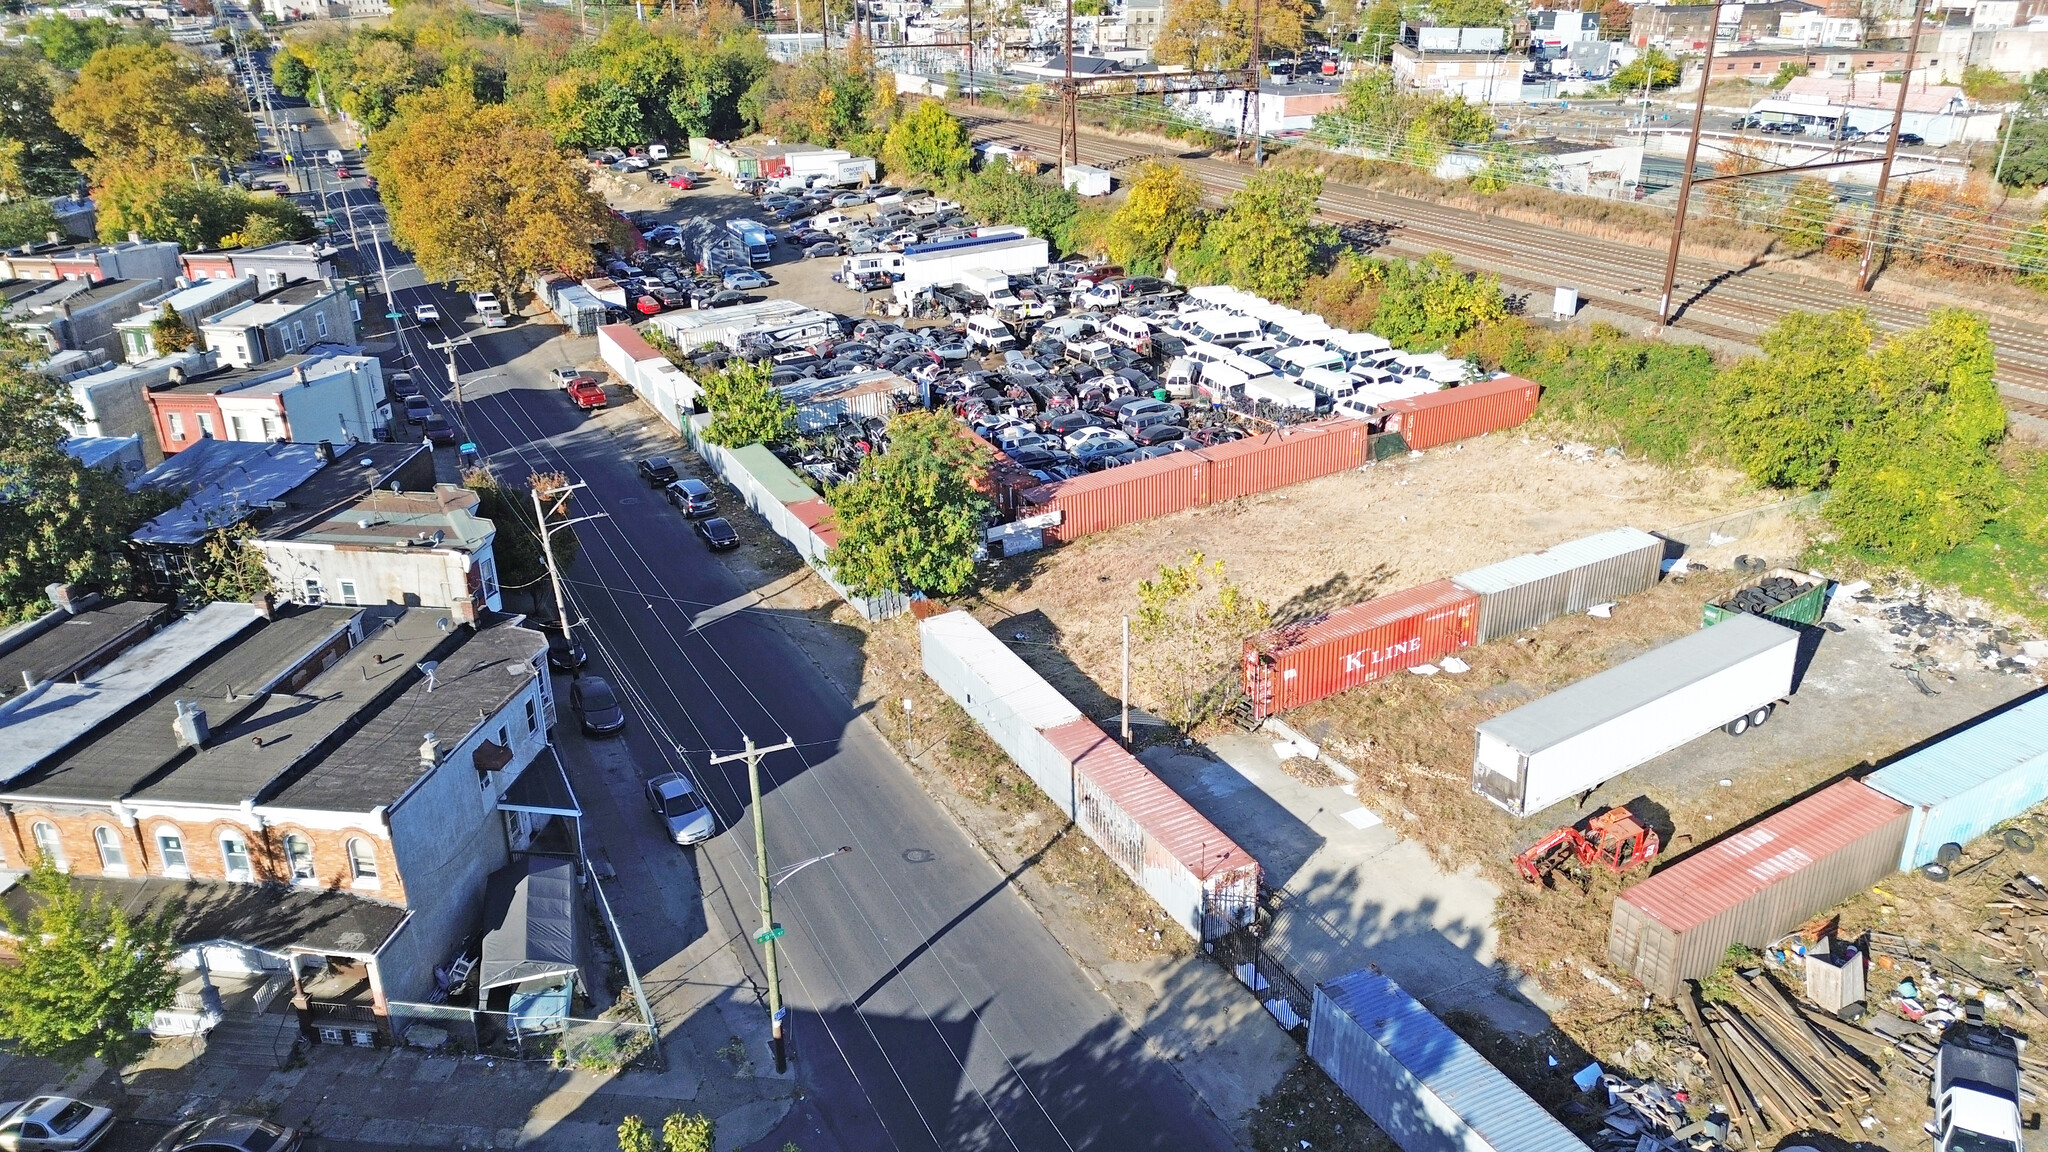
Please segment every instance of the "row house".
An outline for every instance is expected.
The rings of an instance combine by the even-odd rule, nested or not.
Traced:
[[[545,639],[515,617],[491,616],[465,624],[436,609],[274,605],[265,596],[257,604],[214,603],[170,624],[75,680],[42,679],[0,709],[0,867],[20,869],[44,860],[132,904],[167,888],[193,908],[217,907],[256,889],[326,908],[293,939],[277,938],[289,918],[249,926],[249,939],[219,941],[289,977],[303,1024],[384,1031],[391,1001],[426,1000],[435,988],[434,968],[464,952],[481,926],[488,877],[525,849],[549,816],[521,803],[523,776],[561,774],[548,746],[556,708],[544,662]]]
[[[40,291],[15,300],[5,310],[3,319],[21,334],[53,354],[71,351],[90,353],[99,363],[118,359],[120,344],[116,323],[133,315],[146,302],[164,294],[168,282],[154,278],[139,279],[59,280]]]
[[[257,280],[252,276],[229,280],[210,280],[177,289],[147,303],[142,310],[115,325],[120,343],[121,359],[132,363],[157,359],[160,355],[152,326],[171,311],[196,334],[200,325],[223,312],[258,298]]]
[[[301,514],[266,517],[249,546],[262,554],[264,566],[282,593],[308,603],[338,603],[345,606],[381,604],[452,609],[461,620],[503,608],[495,558],[493,522],[476,514],[481,498],[463,485],[443,483],[428,491],[389,491],[373,487],[351,499]]]
[[[175,283],[182,273],[177,244],[166,241],[143,241],[133,234],[128,242],[110,245],[55,243],[10,251],[0,251],[0,278],[33,281],[81,281],[93,284],[104,280],[155,279],[167,285]]]
[[[262,290],[269,291],[297,281],[336,279],[342,275],[334,248],[295,242],[282,242],[251,249],[235,249],[185,254],[182,258],[183,275],[190,281],[230,279],[254,275]]]
[[[290,355],[251,367],[225,367],[151,388],[142,394],[164,455],[175,455],[204,440],[221,439],[237,442],[289,441],[309,446],[323,440],[335,443],[388,439],[393,416],[377,358],[318,346],[306,354]]]
[[[361,306],[353,288],[346,283],[324,280],[297,281],[217,314],[197,326],[207,348],[218,353],[223,364],[245,368],[303,351],[321,343],[354,344]]]

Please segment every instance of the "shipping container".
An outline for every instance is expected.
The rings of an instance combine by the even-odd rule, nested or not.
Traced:
[[[574,283],[558,287],[553,310],[574,335],[593,336],[603,323],[607,310],[606,304],[581,286]]]
[[[1907,806],[1854,780],[1843,780],[1658,869],[1652,876],[1624,890],[1614,903],[1608,947],[1610,965],[1630,973],[1656,996],[1675,998],[1684,983],[1713,973],[1734,943],[1759,949],[1896,871],[1911,815]]]
[[[1945,844],[1966,845],[2048,799],[2048,696],[2039,696],[1975,721],[1863,778],[1865,785],[1908,806],[1913,813],[1898,866],[1903,871],[1935,861]]]
[[[1735,734],[1768,718],[1771,707],[1791,693],[1800,636],[1795,630],[1761,618],[1745,616],[1688,635],[1477,726],[1473,789],[1517,817],[1526,817],[1595,786],[1715,729],[1726,726]]]
[[[1208,502],[1216,503],[1274,489],[1354,468],[1364,463],[1367,426],[1351,420],[1334,420],[1282,429],[1195,452],[1209,462]]]
[[[1060,521],[1045,528],[1046,540],[1063,543],[1096,532],[1206,504],[1209,462],[1198,453],[1175,453],[1045,485],[1025,494],[1028,516],[1059,514]]]
[[[1618,528],[1560,544],[1541,553],[1528,554],[1462,573],[1452,579],[1481,598],[1479,642],[1489,642],[1601,603],[1613,602],[1656,585],[1665,545],[1660,538],[1633,528]]]
[[[1311,1012],[1308,1049],[1310,1057],[1405,1152],[1589,1152],[1585,1144],[1406,991],[1377,971],[1359,970],[1317,986]]]
[[[1412,449],[1423,450],[1490,432],[1518,426],[1535,412],[1542,387],[1536,383],[1516,376],[1504,376],[1388,403],[1383,431],[1401,433]]]
[[[1718,600],[1705,602],[1702,613],[1702,627],[1712,626],[1731,615],[1742,614],[1742,609],[1722,607],[1724,603],[1748,589],[1771,579],[1789,579],[1801,584],[1812,585],[1811,589],[1763,613],[1774,618],[1802,625],[1817,625],[1826,611],[1831,582],[1823,576],[1787,568],[1777,568],[1744,585]]]
[[[1199,940],[1212,939],[1248,922],[1254,916],[1261,872],[1251,857],[1091,721],[968,613],[957,611],[933,615],[919,624],[924,672],[974,719],[1061,811],[1095,841],[1132,879]]]
[[[1243,687],[1257,717],[1269,716],[1430,661],[1474,644],[1477,630],[1479,598],[1448,580],[1441,580],[1338,610],[1302,623],[1275,628],[1246,639],[1243,655]]]

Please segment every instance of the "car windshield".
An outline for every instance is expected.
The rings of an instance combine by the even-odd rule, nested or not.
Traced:
[[[664,816],[673,818],[691,815],[702,810],[705,806],[694,789],[687,789],[677,792],[664,791],[662,795],[662,808]]]
[[[2013,1142],[1978,1133],[1966,1131],[1956,1131],[1948,1145],[1948,1152],[2019,1152]]]
[[[68,1133],[84,1122],[94,1112],[90,1105],[77,1101],[72,1101],[48,1121],[50,1127],[60,1134]]]
[[[617,701],[609,685],[602,681],[588,681],[582,690],[582,700],[586,710],[599,711],[618,707]]]
[[[657,456],[648,459],[646,462],[648,469],[655,471],[660,471],[670,469],[670,464],[666,457],[662,456]]]

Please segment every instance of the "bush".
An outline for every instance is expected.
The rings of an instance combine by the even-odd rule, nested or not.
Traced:
[[[1502,368],[1545,385],[1541,414],[1592,436],[1613,439],[1628,453],[1673,466],[1713,455],[1717,447],[1713,418],[1717,364],[1705,348],[1631,336],[1604,323],[1549,339],[1517,321],[1505,330],[1475,333],[1472,343],[1494,345]]]

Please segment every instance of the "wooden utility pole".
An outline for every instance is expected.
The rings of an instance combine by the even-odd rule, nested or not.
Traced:
[[[1720,4],[1716,3],[1710,13],[1706,50],[1695,104],[1694,117],[1683,169],[1660,298],[1660,326],[1668,326],[1672,321],[1672,300],[1683,229],[1687,213],[1702,129],[1707,90],[1712,81],[1711,70],[1718,38],[1718,16]]]
[[[1903,115],[1906,107],[1910,81],[1921,33],[1926,0],[1916,0],[1906,60],[1900,74],[1900,88],[1888,136],[1879,181],[1874,195],[1856,289],[1860,292],[1869,292],[1876,241],[1900,136],[1903,131]]]
[[[757,748],[749,735],[742,752],[710,758],[712,765],[743,759],[748,767],[761,919],[761,926],[752,939],[764,948],[764,964],[771,1021],[771,1043],[777,1074],[787,1071],[786,1016],[781,999],[776,941],[784,931],[772,921],[772,885],[765,847],[765,831],[759,763],[762,758],[773,752],[795,748],[788,739],[773,747]]]

